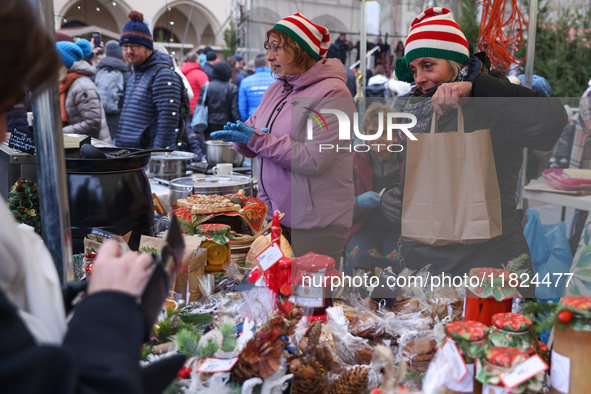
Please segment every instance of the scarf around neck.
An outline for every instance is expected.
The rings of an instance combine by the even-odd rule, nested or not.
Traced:
[[[60,99],[61,109],[62,121],[64,125],[68,123],[68,117],[66,112],[65,103],[66,95],[67,91],[73,82],[80,77],[86,76],[84,74],[76,73],[68,73],[64,81],[60,83],[59,87],[60,93]]]
[[[419,89],[415,88],[405,106],[404,112],[415,115],[418,123],[410,130],[413,133],[430,133],[433,110],[431,99],[439,86],[439,85],[424,94]],[[476,56],[472,55],[467,63],[462,68],[455,79],[449,82],[471,81],[481,72],[482,62]]]

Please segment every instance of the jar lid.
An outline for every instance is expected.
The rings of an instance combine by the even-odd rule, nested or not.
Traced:
[[[215,223],[213,224],[203,224],[196,227],[197,234],[204,236],[225,235],[230,229],[229,225]]]
[[[469,321],[458,321],[447,324],[445,328],[448,335],[452,337],[452,339],[457,340],[457,339],[466,340],[470,342],[476,342],[482,340],[486,338],[488,334],[488,327],[480,322],[468,320]]]
[[[232,237],[229,233],[230,227],[229,225],[214,223],[212,224],[204,224],[200,225],[195,228],[196,235],[198,235],[221,245],[227,244]]]
[[[498,313],[492,316],[491,320],[493,325],[497,328],[503,330],[513,332],[523,332],[527,331],[531,328],[532,324],[531,319],[521,314],[513,313],[507,312],[509,313]]]
[[[527,353],[522,350],[514,348],[508,347],[492,347],[485,350],[485,355],[486,359],[489,363],[493,365],[498,366],[505,368],[509,368],[513,367],[516,363],[520,363],[524,361],[529,357]]]
[[[307,272],[317,272],[322,273],[330,271],[335,268],[335,262],[334,258],[325,255],[321,255],[313,252],[310,252],[302,256],[292,259],[292,264],[295,265],[296,269],[300,271]]]
[[[591,311],[591,297],[577,297],[579,296],[575,297],[564,298],[560,301],[563,305],[585,311]]]

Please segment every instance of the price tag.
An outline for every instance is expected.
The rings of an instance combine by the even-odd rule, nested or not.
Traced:
[[[552,349],[551,360],[552,360],[550,373],[551,379],[551,387],[552,387],[561,392],[568,393],[569,391],[570,379],[570,366],[571,360],[567,357],[560,354],[553,350]]]
[[[238,360],[238,357],[229,359],[207,358],[202,363],[197,370],[197,372],[208,373],[227,372],[231,370]]]
[[[461,382],[468,374],[469,372],[465,362],[462,357],[460,352],[457,346],[453,340],[448,338],[445,343],[442,347],[441,350],[449,363],[450,363],[453,377],[457,382]]]
[[[545,371],[550,367],[536,354],[520,364],[516,366],[511,370],[498,375],[501,381],[507,389],[511,389],[528,380],[539,373]]]
[[[8,145],[10,148],[19,150],[23,152],[31,154],[35,154],[35,147],[34,132],[27,129],[14,128],[11,133]]]
[[[281,250],[277,244],[272,244],[261,252],[256,258],[256,259],[260,266],[263,272],[266,271],[274,265],[284,256]]]

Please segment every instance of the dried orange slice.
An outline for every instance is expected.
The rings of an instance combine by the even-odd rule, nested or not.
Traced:
[[[213,265],[217,265],[221,266],[227,260],[228,256],[228,249],[226,245],[220,245],[212,241],[206,241],[201,245],[207,249],[207,260],[209,264]]]

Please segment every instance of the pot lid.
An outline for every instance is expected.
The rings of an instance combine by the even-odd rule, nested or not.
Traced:
[[[191,152],[177,151],[172,151],[174,152],[160,153],[156,153],[152,154],[151,160],[191,160],[197,156],[196,154]]]
[[[98,159],[88,158],[80,158],[80,148],[65,148],[66,173],[96,173],[115,172],[136,170],[146,167],[150,159],[150,152],[140,154],[129,157],[117,158],[102,158]],[[121,150],[121,148],[105,148],[99,147],[100,150],[106,153],[113,153]],[[130,148],[130,151],[140,150]]]
[[[507,331],[514,332],[523,332],[527,331],[531,328],[532,324],[531,319],[521,314],[513,313],[507,312],[509,313],[498,313],[492,316],[492,323],[496,328]]]
[[[467,340],[471,342],[476,342],[485,339],[488,333],[488,327],[484,324],[480,322],[469,320],[465,321],[458,321],[447,324],[445,328],[448,335],[452,337],[452,339],[456,340],[460,339],[463,340]]]

